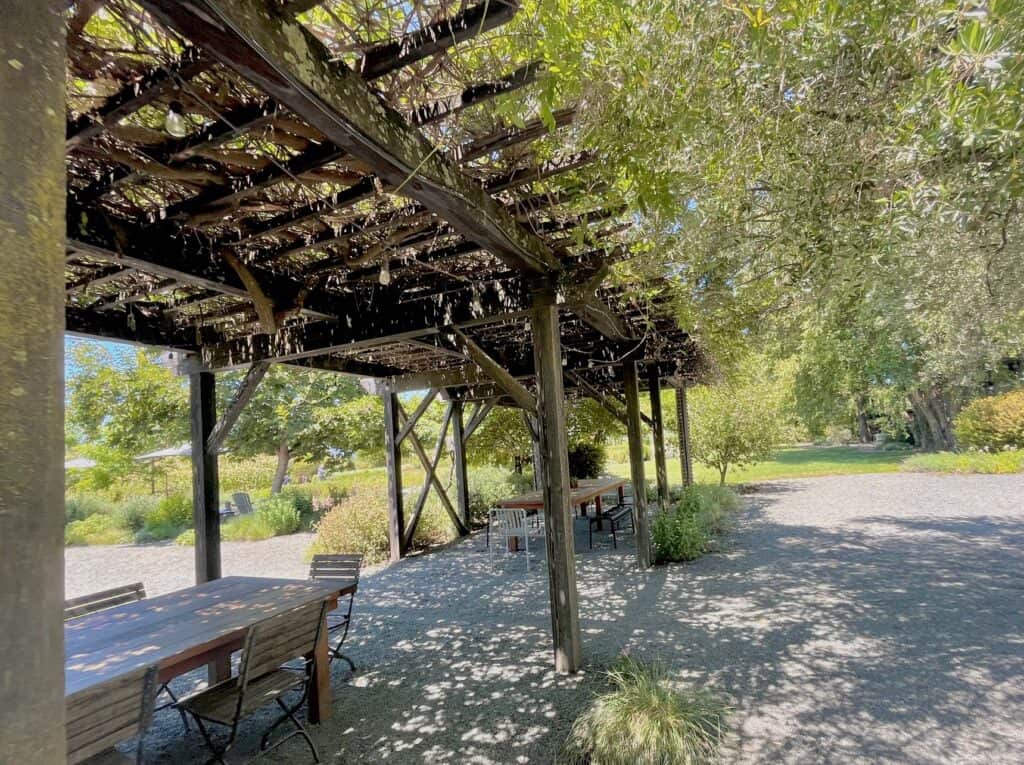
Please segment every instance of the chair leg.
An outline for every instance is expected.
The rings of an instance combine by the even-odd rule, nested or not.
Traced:
[[[278,747],[295,736],[302,736],[309,747],[316,763],[321,763],[318,751],[313,741],[299,719],[294,715],[306,700],[305,692],[297,704],[289,708],[280,697],[275,700],[284,713],[264,734],[260,742],[260,756]],[[288,734],[272,745],[268,745],[271,733],[284,721],[289,721],[295,726],[295,730]]]
[[[188,718],[186,712],[181,708],[177,706],[178,702],[178,699],[174,693],[170,690],[169,686],[166,682],[158,691],[157,696],[161,693],[166,693],[171,700],[171,704],[167,706],[174,706],[179,714],[186,732],[190,732],[190,727],[188,723]]]
[[[199,730],[207,746],[214,755],[204,765],[227,765],[224,756],[230,748],[233,743],[235,735],[235,729],[233,729],[229,739],[224,747],[220,748],[216,746],[211,735],[199,716],[193,715]]]

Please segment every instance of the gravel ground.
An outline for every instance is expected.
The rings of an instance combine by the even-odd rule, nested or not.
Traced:
[[[325,761],[335,763],[547,763],[599,681],[599,669],[621,652],[663,660],[686,682],[714,685],[732,701],[731,732],[723,760],[744,763],[1024,763],[1024,507],[1024,476],[960,477],[893,473],[768,483],[753,494],[729,541],[729,551],[691,564],[635,572],[630,549],[586,551],[585,533],[579,537],[577,562],[586,667],[577,677],[559,677],[550,668],[546,576],[540,565],[525,573],[522,555],[502,560],[492,573],[481,537],[365,575],[358,597],[349,654],[360,668],[353,678],[342,665],[334,667],[334,718],[313,732]],[[191,551],[166,548],[68,550],[68,576],[99,568],[86,588],[142,578],[153,593],[188,584]],[[304,541],[291,538],[262,543],[225,545],[225,572],[301,576]],[[150,760],[163,763],[203,761],[196,734],[185,737],[173,713],[163,712],[146,740]],[[278,762],[309,762],[301,743],[292,741],[266,759]],[[246,724],[239,751],[252,753],[265,715]]]

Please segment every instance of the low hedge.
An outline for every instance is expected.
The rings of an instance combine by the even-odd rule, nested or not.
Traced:
[[[731,515],[740,507],[740,498],[731,489],[716,485],[697,485],[674,491],[674,503],[668,512],[657,515],[652,525],[652,538],[658,563],[692,561],[716,549],[719,539],[729,528]]]

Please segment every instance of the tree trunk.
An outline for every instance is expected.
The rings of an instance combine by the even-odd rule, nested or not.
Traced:
[[[279,446],[277,454],[278,461],[271,489],[272,494],[277,494],[281,492],[287,474],[290,461],[290,451],[287,442],[282,442]]]
[[[922,435],[923,447],[928,450],[952,450],[955,446],[948,410],[941,389],[935,386],[925,391],[920,390],[912,392],[910,396]]]
[[[720,481],[720,487],[725,485],[727,471],[728,469],[728,464],[719,467]]]
[[[866,403],[863,396],[858,396],[856,403],[856,417],[860,443],[869,444],[873,442],[873,438],[868,421],[866,409]]]

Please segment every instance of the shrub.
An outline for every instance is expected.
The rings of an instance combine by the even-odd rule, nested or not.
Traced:
[[[65,497],[65,523],[84,520],[93,515],[103,513],[109,508],[109,503],[94,495],[86,494],[77,494]]]
[[[389,551],[387,492],[381,488],[354,486],[349,491],[349,496],[325,514],[316,525],[316,536],[311,549],[311,553],[358,553],[363,555],[366,563],[374,563],[387,559]]]
[[[527,476],[496,467],[482,466],[472,468],[468,474],[470,520],[473,525],[486,525],[488,511],[500,500],[523,493],[532,489],[532,479]]]
[[[730,489],[720,486],[696,485],[678,491],[674,506],[667,512],[657,516],[652,525],[652,538],[658,562],[692,561],[715,549],[718,538],[728,530],[730,515],[740,507],[739,497]]]
[[[586,711],[575,721],[559,758],[560,762],[573,765],[693,765],[714,761],[723,736],[728,707],[708,690],[677,690],[673,688],[666,673],[657,665],[645,665],[625,656],[607,674],[613,690],[597,697]]]
[[[193,518],[192,500],[190,496],[183,494],[173,494],[161,499],[155,510],[147,516],[145,525],[147,529],[162,527],[176,527],[180,529],[191,525]]]
[[[301,523],[300,512],[295,508],[294,496],[276,495],[258,502],[254,514],[255,518],[267,526],[273,536],[292,534],[299,530]],[[313,507],[309,502],[310,512]]]
[[[82,520],[73,521],[65,527],[65,545],[103,545],[124,544],[131,540],[130,534],[125,530],[117,526],[111,516],[97,513]]]
[[[957,416],[954,421],[954,428],[958,441],[962,446],[987,450],[1024,449],[1024,387],[1003,394],[976,399],[966,406]]]
[[[184,531],[175,538],[175,544],[181,546],[195,546],[195,529],[187,529]]]
[[[221,539],[229,541],[257,541],[270,538],[276,535],[265,519],[255,513],[236,517],[224,523],[221,527]]]
[[[158,498],[151,496],[133,496],[116,509],[112,515],[117,525],[133,533],[139,532],[145,526],[146,520],[157,508],[160,502]]]
[[[569,473],[571,477],[577,479],[596,478],[603,472],[607,459],[604,447],[599,445],[588,443],[577,443],[568,452]]]

